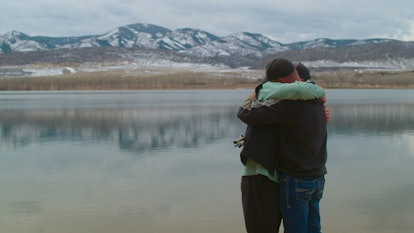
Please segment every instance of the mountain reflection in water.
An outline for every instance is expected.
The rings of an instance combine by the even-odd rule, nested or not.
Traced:
[[[238,107],[252,90],[207,90],[203,91],[182,91],[14,92],[0,92],[0,189],[0,224],[5,232],[21,233],[32,232],[87,232],[91,233],[130,232],[222,232],[235,233],[244,231],[239,185],[242,168],[239,157],[240,148],[235,148],[232,143],[233,139],[243,134],[246,126],[236,117]],[[414,174],[414,90],[326,90],[332,120],[328,125],[328,171],[324,197],[321,204],[323,229],[327,232],[385,232],[404,233],[413,230],[414,204],[409,200],[414,194],[414,184],[411,178]]]
[[[237,104],[223,106],[203,103],[199,105],[190,103],[186,105],[164,104],[160,105],[142,104],[131,107],[127,103],[138,100],[130,99],[125,102],[126,106],[119,104],[115,106],[108,100],[108,106],[95,106],[93,101],[88,106],[54,107],[35,109],[18,108],[8,109],[0,115],[1,139],[2,143],[16,147],[23,147],[32,143],[37,143],[53,141],[92,142],[104,141],[118,144],[120,149],[131,152],[139,153],[151,150],[163,150],[173,147],[181,148],[196,147],[219,139],[230,134],[238,136],[242,133],[241,124],[236,118]]]

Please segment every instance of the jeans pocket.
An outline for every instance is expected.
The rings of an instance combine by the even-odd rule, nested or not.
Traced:
[[[312,199],[312,195],[315,193],[316,189],[316,184],[314,180],[299,179],[295,179],[295,191],[297,200],[303,202],[308,202]]]

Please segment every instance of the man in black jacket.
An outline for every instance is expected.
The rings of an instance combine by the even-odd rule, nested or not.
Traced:
[[[269,141],[269,148],[276,148],[277,152],[271,155],[275,158],[261,158],[259,153],[250,153],[246,155],[250,159],[257,161],[262,159],[262,167],[275,167],[280,173],[279,177],[280,187],[279,194],[284,226],[286,233],[317,233],[321,232],[319,209],[319,202],[322,197],[326,171],[325,165],[327,157],[326,143],[327,139],[325,109],[322,101],[318,99],[312,100],[287,100],[276,103],[270,106],[264,106],[257,108],[249,108],[241,107],[238,113],[238,117],[247,124],[254,127],[271,128],[275,135],[261,135],[262,140],[276,139],[277,146],[273,147]],[[293,64],[288,60],[279,58],[270,63],[266,71],[266,75],[279,82],[288,83],[300,80]],[[276,125],[277,129],[273,130]]]

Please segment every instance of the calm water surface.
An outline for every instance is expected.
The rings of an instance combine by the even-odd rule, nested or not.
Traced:
[[[242,168],[239,158],[240,148],[233,148],[232,140],[244,132],[245,125],[236,118],[237,109],[250,90],[214,91],[57,92],[0,92],[0,219],[1,233],[97,233],[129,232],[156,233],[167,232],[194,233],[220,232],[227,233],[244,232],[240,195],[240,176]],[[414,204],[411,200],[414,192],[414,90],[327,90],[328,104],[331,110],[332,120],[328,127],[328,171],[325,195],[322,204],[323,232],[386,233],[404,233],[414,231]]]

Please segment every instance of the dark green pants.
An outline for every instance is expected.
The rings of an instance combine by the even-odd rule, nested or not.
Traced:
[[[241,181],[241,188],[244,217],[246,229],[248,233],[277,233],[282,219],[279,202],[279,184],[262,175],[256,175],[252,176],[242,176]]]

